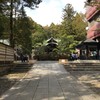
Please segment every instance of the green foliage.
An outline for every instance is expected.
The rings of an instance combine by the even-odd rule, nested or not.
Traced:
[[[74,35],[74,30],[72,24],[73,19],[75,14],[75,12],[71,4],[67,4],[64,9],[63,12],[63,18],[62,25],[64,32],[64,34],[73,35]]]
[[[77,44],[81,41],[85,39],[86,35],[86,31],[85,29],[87,25],[87,24],[84,19],[84,15],[82,14],[76,13],[73,8],[71,4],[67,4],[64,9],[63,12],[63,20],[61,24],[57,25],[56,25],[53,23],[52,22],[50,26],[47,26],[43,27],[36,25],[38,24],[33,25],[35,26],[35,30],[33,34],[32,33],[33,38],[32,42],[34,46],[35,47],[39,46],[37,47],[39,48],[37,52],[39,59],[41,58],[41,59],[47,57],[47,59],[55,59],[64,58],[68,58],[70,53],[75,51],[75,48]],[[53,49],[53,51],[48,54],[46,54],[44,46],[45,45],[45,41],[51,37],[53,37],[59,40],[58,43],[58,44],[57,48]],[[35,53],[36,55],[36,52]]]
[[[72,49],[74,48],[70,45],[72,45],[74,40],[73,36],[69,36],[65,34],[66,35],[64,35],[60,38],[61,40],[59,43],[58,47],[59,53],[63,54],[70,53],[70,49]]]
[[[98,0],[90,0],[92,1],[88,0],[88,2],[85,2],[85,6],[97,6],[97,9],[100,10],[100,1]]]
[[[0,38],[3,34],[4,28],[3,21],[3,17],[4,16],[0,15]]]
[[[77,12],[73,20],[72,24],[74,31],[74,36],[75,40],[79,41],[87,39],[86,38],[86,30],[87,24],[85,20],[84,21],[84,16],[81,12],[80,14],[78,13]]]
[[[16,25],[17,23],[17,28],[18,28],[17,32],[15,34],[15,44],[17,45],[21,45],[21,47],[24,53],[29,54],[31,53],[32,47],[32,32],[33,28],[32,24],[32,20],[27,17],[23,17],[23,18],[18,19]]]
[[[71,19],[72,21],[75,13],[75,12],[71,4],[66,4],[65,8],[63,10],[63,20],[69,22],[71,22]]]
[[[28,7],[32,9],[37,7],[37,6],[41,1],[41,0],[0,0],[0,38],[10,38],[11,35],[12,35],[12,42],[16,45],[21,47],[24,54],[25,53],[30,54],[32,50],[32,46],[35,50],[35,53],[38,57],[38,55],[42,56],[39,58],[43,58],[43,56],[48,57],[52,59],[61,57],[64,58],[64,57],[67,58],[70,53],[71,52],[75,50],[75,47],[78,43],[79,42],[85,39],[86,33],[85,26],[86,28],[87,24],[84,19],[84,15],[75,12],[71,4],[67,4],[63,10],[63,16],[62,23],[57,25],[53,23],[52,22],[50,26],[47,26],[43,27],[35,22],[30,18],[28,18],[24,9],[26,7]],[[45,46],[46,42],[45,41],[51,37],[55,37],[54,38],[58,39],[58,44],[57,48],[53,49],[53,51],[48,54],[45,51]],[[12,9],[11,6],[11,1],[12,1]],[[12,16],[11,13],[11,9],[12,11]],[[11,30],[12,30],[12,34],[11,34]],[[14,19],[13,17],[14,14]],[[12,20],[12,24],[11,22]]]
[[[37,24],[37,23],[34,22],[33,25],[34,28],[32,36],[32,41],[33,47],[36,47],[37,43],[42,43],[42,45],[44,41],[47,40],[48,36],[47,37],[47,33],[42,26]]]
[[[0,14],[6,15],[6,17],[8,17],[10,21],[9,20],[9,25],[7,26],[11,26],[9,28],[9,36],[10,44],[13,48],[15,45],[15,34],[18,28],[16,28],[16,19],[18,19],[20,17],[25,17],[26,15],[24,9],[25,7],[32,8],[30,9],[36,8],[41,1],[42,0],[0,0]],[[1,31],[1,35],[4,31],[4,29],[2,25],[0,26],[1,30],[0,28]],[[1,17],[0,20],[1,22]]]
[[[85,27],[86,29],[87,24],[84,19],[84,15],[82,14],[76,13],[73,8],[71,4],[67,4],[65,7],[63,14],[63,19],[61,27],[62,27],[62,34],[60,35],[61,39],[61,46],[60,48],[64,49],[61,51],[65,52],[70,53],[70,52],[75,50],[75,47],[78,43],[86,38],[86,32]]]
[[[2,14],[0,14],[0,39],[8,39],[9,37],[9,28],[10,30],[9,23],[9,18]]]

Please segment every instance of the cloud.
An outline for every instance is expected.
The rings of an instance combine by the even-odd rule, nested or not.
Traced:
[[[61,19],[62,15],[62,11],[65,6],[67,3],[71,3],[75,9],[76,10],[79,12],[82,11],[82,7],[84,6],[83,3],[84,0],[43,0],[41,4],[38,6],[40,7],[34,10],[32,10],[26,9],[27,13],[28,16],[32,17],[33,20],[38,23],[44,26],[46,25],[50,25],[52,22],[56,24],[59,24],[61,22],[62,18]]]

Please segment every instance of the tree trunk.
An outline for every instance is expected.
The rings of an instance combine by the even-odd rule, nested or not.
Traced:
[[[11,9],[10,14],[10,43],[11,47],[14,47],[14,41],[13,37],[14,39],[13,34],[13,0],[11,0],[11,6],[10,4]]]

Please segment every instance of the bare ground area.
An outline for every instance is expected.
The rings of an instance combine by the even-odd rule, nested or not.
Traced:
[[[80,81],[84,84],[86,85],[93,91],[97,94],[100,95],[100,71],[69,71],[73,77],[74,77],[79,81]],[[23,77],[26,75],[27,71],[21,72],[23,71],[19,72],[21,71],[17,72],[10,72],[3,76],[0,76],[0,96],[6,91],[10,88]]]
[[[93,91],[97,94],[100,95],[100,71],[69,71],[73,77],[74,77],[79,81],[80,81],[87,86]]]
[[[22,73],[18,72],[20,73],[16,72],[18,73],[13,73],[11,72],[6,75],[0,77],[0,96],[6,91],[10,88],[23,77],[25,76],[26,72]]]
[[[24,69],[24,66],[22,65],[24,70],[23,70],[19,68],[16,72],[16,69],[10,71],[1,76],[0,77],[0,96],[6,91],[10,88],[17,82],[19,82],[19,80],[23,78],[30,69],[32,66],[32,64],[36,61],[31,61],[29,62],[30,66],[28,66],[28,67]],[[1,68],[0,71],[1,73]],[[16,61],[16,63],[17,63],[17,62]],[[18,63],[19,63],[19,62],[18,61]]]
[[[1,76],[0,77],[0,96],[6,91],[10,88],[16,83],[20,81],[19,80],[23,78],[30,69],[32,66],[36,61],[35,60],[31,60],[27,63],[30,65],[26,66],[28,67],[23,70],[20,70],[20,69],[16,71],[16,69],[13,70],[8,72],[5,74]],[[19,61],[14,63],[19,64],[22,62]],[[0,67],[1,68],[0,70],[0,72],[2,68]],[[24,66],[23,67],[24,69]]]

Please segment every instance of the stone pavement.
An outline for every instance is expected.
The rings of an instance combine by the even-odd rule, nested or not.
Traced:
[[[33,65],[32,69],[28,72],[24,78],[19,81],[21,82],[16,83],[13,87],[4,93],[0,99],[1,100],[100,100],[100,96],[98,95],[97,95],[86,86],[73,77],[72,77],[70,73],[65,71],[64,67],[57,62],[53,61],[39,61]]]

